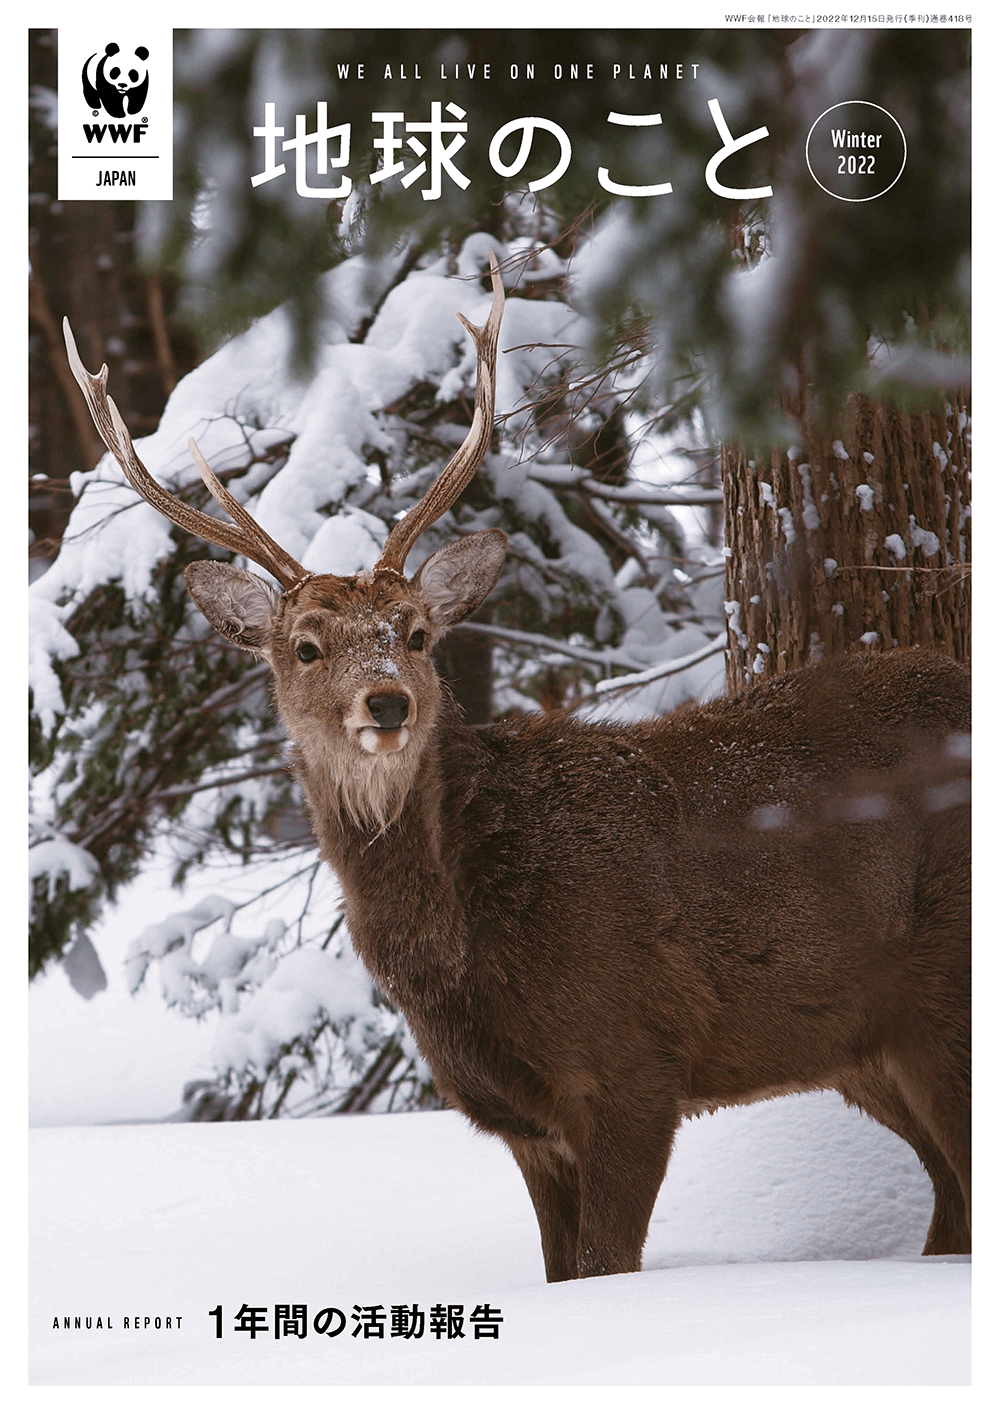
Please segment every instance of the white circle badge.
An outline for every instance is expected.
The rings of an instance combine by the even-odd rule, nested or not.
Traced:
[[[905,166],[907,150],[904,132],[894,116],[879,105],[863,100],[850,100],[832,106],[819,115],[810,129],[806,142],[806,159],[809,172],[819,187],[837,200],[866,203],[886,194],[899,179]]]

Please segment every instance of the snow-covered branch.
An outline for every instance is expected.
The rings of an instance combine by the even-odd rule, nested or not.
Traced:
[[[603,650],[591,649],[537,633],[509,629],[490,624],[476,622],[462,625],[455,632],[475,632],[515,646],[520,646],[538,652],[553,653],[565,657],[595,664],[608,670],[618,666],[630,671],[636,670],[641,666],[636,659],[613,648]]]
[[[724,630],[702,648],[683,657],[669,660],[642,671],[636,672],[623,677],[607,679],[598,683],[595,688],[595,693],[605,693],[643,686],[664,677],[678,673],[726,649],[727,634]]]
[[[690,494],[678,490],[632,481],[623,486],[608,485],[586,475],[579,467],[572,464],[528,464],[528,477],[555,490],[577,490],[594,497],[625,504],[699,507],[722,504],[723,492],[718,488],[699,488]]]

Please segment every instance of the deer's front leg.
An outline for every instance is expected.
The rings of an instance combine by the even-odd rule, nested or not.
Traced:
[[[508,1139],[511,1149],[523,1175],[538,1220],[547,1281],[553,1283],[578,1277],[577,1254],[580,1223],[580,1200],[579,1181],[576,1165],[563,1149],[544,1139]]]
[[[605,1102],[592,1111],[588,1132],[578,1160],[580,1188],[580,1219],[577,1253],[577,1274],[582,1277],[639,1271],[650,1218],[664,1175],[680,1115],[675,1102],[640,1103],[633,1092],[627,1109],[619,1102]]]

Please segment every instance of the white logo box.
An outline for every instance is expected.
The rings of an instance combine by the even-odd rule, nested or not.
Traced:
[[[120,24],[99,19],[82,26],[58,27],[58,195],[60,200],[171,200],[173,195],[173,28],[147,24]]]

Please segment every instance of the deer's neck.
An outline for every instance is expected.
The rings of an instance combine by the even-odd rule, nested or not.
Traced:
[[[325,777],[326,763],[298,751],[296,768],[308,800],[322,855],[336,873],[344,890],[345,912],[352,939],[364,963],[391,1000],[406,1009],[460,985],[467,956],[467,927],[457,885],[461,854],[460,829],[448,780],[462,779],[468,784],[476,772],[476,734],[461,722],[456,709],[449,702],[443,712],[395,818],[386,828],[357,823]]]

